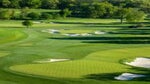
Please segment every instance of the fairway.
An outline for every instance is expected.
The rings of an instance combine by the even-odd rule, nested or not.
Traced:
[[[119,23],[118,19],[91,19],[88,21],[90,19],[72,18],[62,20],[60,19],[44,21],[38,24],[33,24],[32,28],[24,28],[21,24],[22,21],[18,21],[10,20],[0,21],[0,45],[1,43],[0,50],[0,83],[5,84],[31,84],[29,83],[38,84],[111,84],[149,84],[150,73],[149,69],[130,66],[125,64],[125,62],[131,62],[135,59],[139,57],[150,58],[150,32],[149,25],[147,21],[145,21],[145,27],[141,28],[127,28],[135,23],[131,24],[126,23],[122,24]],[[136,78],[132,80],[126,81],[120,81],[113,78],[122,74],[123,73],[129,73],[146,75],[146,77],[140,78]],[[54,62],[43,62],[51,59],[66,59],[68,60]],[[60,32],[58,33],[50,32],[53,30]],[[68,36],[72,34],[76,34],[79,36]],[[94,32],[101,32],[98,34]],[[41,63],[37,61],[44,61]],[[51,21],[53,23],[47,23]],[[10,24],[7,26],[8,22]]]
[[[134,70],[127,69],[131,67],[126,66],[128,65],[123,65],[123,60],[126,61],[128,61],[129,58],[130,60],[134,58],[142,56],[145,57],[149,57],[150,52],[150,48],[135,48],[131,49],[133,48],[129,49],[118,49],[102,51],[95,52],[88,55],[85,58],[78,60],[73,61],[71,60],[67,62],[48,63],[44,64],[32,64],[22,65],[10,67],[10,69],[21,72],[32,74],[42,75],[47,76],[54,77],[58,77],[65,78],[63,77],[74,78],[84,78],[84,76],[94,74],[105,74],[127,72],[129,71],[134,73],[136,69]],[[146,53],[141,53],[144,52]],[[122,61],[122,65],[121,63]]]

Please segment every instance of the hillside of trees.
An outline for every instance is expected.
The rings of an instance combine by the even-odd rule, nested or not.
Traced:
[[[121,20],[122,23],[123,19],[127,19],[127,21],[129,21],[133,22],[141,20],[144,16],[149,15],[150,11],[150,0],[0,0],[0,15],[1,15],[0,19],[49,19],[53,18],[62,17],[64,18],[70,16],[68,17],[73,17],[92,18],[117,18]],[[60,10],[60,12],[54,13],[42,12],[44,13],[28,12],[28,9],[41,9]],[[10,8],[13,9],[21,9],[20,11],[20,15],[15,16],[15,12],[14,10],[10,10]],[[135,18],[140,17],[137,19]],[[9,10],[6,10],[7,9]]]

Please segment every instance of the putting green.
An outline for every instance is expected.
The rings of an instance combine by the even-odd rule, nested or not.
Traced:
[[[43,64],[31,64],[19,65],[11,66],[10,69],[14,71],[30,74],[46,76],[52,77],[65,78],[82,78],[88,75],[93,74],[100,74],[119,73],[131,71],[129,72],[134,72],[137,70],[133,70],[127,69],[131,67],[120,63],[120,61],[124,60],[133,59],[137,57],[150,57],[150,48],[146,47],[142,47],[144,48],[132,48],[118,49],[102,51],[95,52],[90,54],[84,58],[79,60],[72,60],[64,62],[47,63]],[[142,53],[143,52],[145,53]]]

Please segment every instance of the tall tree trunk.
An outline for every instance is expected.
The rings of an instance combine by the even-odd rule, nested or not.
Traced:
[[[121,19],[121,24],[123,24],[123,18],[124,20],[123,15],[121,15],[120,21]]]

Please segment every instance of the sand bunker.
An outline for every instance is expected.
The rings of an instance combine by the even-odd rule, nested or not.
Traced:
[[[95,34],[106,34],[106,32],[100,31],[95,31]]]
[[[134,74],[128,73],[124,73],[119,76],[114,78],[114,79],[119,80],[131,80],[135,78],[144,77],[146,76],[144,75]]]
[[[125,64],[137,67],[150,68],[150,59],[148,58],[144,58],[140,57],[142,58],[137,58],[132,62],[128,63],[130,62],[126,62]]]
[[[60,31],[58,30],[52,29],[48,32],[53,34],[60,33]]]
[[[56,24],[53,22],[48,22],[51,24]]]
[[[63,34],[63,35],[72,37],[79,36],[92,36],[92,34],[88,33],[79,34],[73,33],[69,33],[67,34]]]
[[[44,63],[57,62],[61,62],[71,60],[69,59],[47,59],[49,60],[41,61],[36,61],[36,62],[40,63]]]
[[[72,37],[79,36],[81,35],[79,34],[63,34],[63,35]]]
[[[55,34],[60,33],[60,31],[55,29],[45,29],[47,30],[42,30],[42,32],[47,32],[48,33]]]
[[[33,23],[38,24],[42,23],[39,21],[34,21]]]
[[[81,36],[92,36],[92,34],[88,33],[85,33],[81,34]]]

